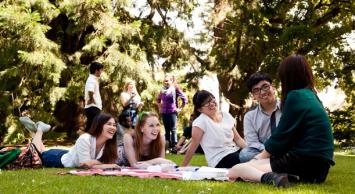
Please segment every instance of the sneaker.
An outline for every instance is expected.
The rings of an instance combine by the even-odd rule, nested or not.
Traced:
[[[19,120],[25,127],[26,129],[30,130],[30,131],[35,133],[37,131],[37,127],[36,125],[29,117],[25,116],[26,117],[20,117]]]
[[[39,130],[43,132],[45,132],[50,131],[48,130],[52,127],[50,125],[45,123],[41,121],[39,121],[36,123],[37,129],[38,130]]]
[[[280,174],[273,172],[269,172],[264,174],[263,174],[261,178],[261,182],[267,184],[271,184],[277,187],[281,187],[285,188],[290,187],[290,183],[288,178],[288,174],[284,173],[280,173]]]
[[[281,187],[286,188],[291,186],[289,181],[288,176],[287,174],[279,174],[276,178],[275,176],[274,182],[273,182],[276,187]]]

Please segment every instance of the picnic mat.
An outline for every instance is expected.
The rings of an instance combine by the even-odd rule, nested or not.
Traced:
[[[146,169],[123,168],[119,169],[98,169],[76,170],[72,170],[68,172],[71,174],[81,176],[97,175],[108,176],[127,176],[143,178],[160,178],[165,179],[188,180],[208,180],[227,181],[228,179],[227,175],[228,169],[215,168],[207,167],[170,167],[168,168],[157,165],[151,166]]]

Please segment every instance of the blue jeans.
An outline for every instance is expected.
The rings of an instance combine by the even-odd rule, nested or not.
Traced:
[[[58,149],[50,149],[50,150],[42,152],[42,160],[43,166],[48,167],[58,168],[62,168],[64,167],[61,161],[62,156],[67,153],[68,153],[68,150]]]
[[[166,141],[169,141],[169,147],[173,147],[176,145],[177,141],[176,125],[177,121],[177,113],[175,112],[173,113],[163,113],[161,114],[163,122],[163,123],[165,130],[165,137]]]
[[[134,109],[129,109],[129,111],[128,109],[129,113],[132,123],[132,128],[135,128],[137,120],[137,111]]]
[[[242,163],[247,162],[253,158],[255,156],[261,152],[262,151],[256,148],[248,147],[242,149],[239,155],[240,162]]]

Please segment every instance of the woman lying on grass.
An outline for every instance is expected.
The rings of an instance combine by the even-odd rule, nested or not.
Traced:
[[[165,140],[161,133],[161,125],[159,121],[158,114],[144,112],[139,115],[138,122],[134,130],[128,131],[124,136],[124,144],[119,147],[119,160],[118,165],[135,167],[136,168],[147,168],[148,166],[160,164],[175,164],[172,161],[165,159]]]
[[[317,96],[314,84],[312,71],[310,67],[303,56],[297,55],[292,55],[285,59],[280,65],[278,69],[278,73],[281,81],[282,91],[281,106],[283,114],[275,131],[265,143],[265,150],[258,154],[254,159],[249,162],[235,165],[229,172],[229,178],[232,180],[239,178],[250,181],[272,184],[279,187],[288,187],[290,181],[299,181],[311,183],[320,183],[325,181],[329,170],[330,166],[334,165],[333,158],[333,154],[334,148],[332,131],[330,121],[326,112]]]
[[[50,126],[45,124],[35,125],[30,125],[32,121],[27,118],[26,128],[30,130],[33,138],[32,142],[41,154],[43,166],[48,167],[62,168],[65,167],[89,167],[98,168],[103,167],[110,168],[114,168],[118,167],[115,163],[117,160],[116,129],[116,123],[113,117],[108,114],[102,113],[95,117],[90,130],[86,133],[82,134],[77,140],[74,146],[70,150],[56,149],[50,149],[46,152],[42,139],[43,133],[49,130]]]

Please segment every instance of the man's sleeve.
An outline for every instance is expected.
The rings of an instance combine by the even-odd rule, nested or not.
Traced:
[[[244,137],[248,147],[256,148],[260,150],[264,150],[265,148],[263,144],[261,143],[259,139],[257,130],[253,122],[252,116],[252,112],[248,112],[244,117],[243,125],[244,127]]]

